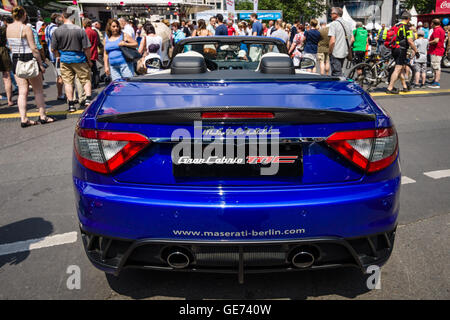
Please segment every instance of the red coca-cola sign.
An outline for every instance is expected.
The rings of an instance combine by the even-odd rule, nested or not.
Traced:
[[[435,13],[444,14],[450,14],[450,0],[436,0],[436,8]]]

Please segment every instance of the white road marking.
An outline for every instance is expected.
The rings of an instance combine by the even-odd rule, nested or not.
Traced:
[[[416,181],[406,176],[402,176],[401,179],[401,184],[407,184],[416,183]]]
[[[77,232],[71,232],[67,233],[61,234],[36,239],[33,239],[11,243],[1,244],[0,247],[0,256],[15,253],[34,250],[37,249],[49,247],[66,244],[73,243],[77,241]]]
[[[426,172],[423,174],[429,177],[434,179],[438,179],[443,178],[450,177],[450,169],[446,169],[448,170],[441,170]]]

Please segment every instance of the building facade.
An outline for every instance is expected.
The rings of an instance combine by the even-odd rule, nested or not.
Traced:
[[[205,4],[208,5],[212,6],[214,8],[211,10],[217,10],[219,11],[226,10],[226,8],[224,8],[224,0],[205,0]]]
[[[356,21],[360,21],[364,24],[374,22],[378,24],[382,24],[391,25],[393,17],[398,9],[401,0],[327,0],[327,4],[331,7],[337,6],[338,7],[345,7],[352,18]]]

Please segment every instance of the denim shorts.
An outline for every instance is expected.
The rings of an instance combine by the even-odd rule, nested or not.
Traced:
[[[132,62],[128,62],[128,63],[113,66],[113,65],[110,66],[110,70],[111,76],[112,81],[119,79],[126,78],[132,78],[134,75],[134,67]]]

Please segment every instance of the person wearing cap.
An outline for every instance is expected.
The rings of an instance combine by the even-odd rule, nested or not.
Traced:
[[[419,53],[419,57],[414,58],[414,66],[416,71],[415,78],[415,88],[419,88],[425,85],[426,78],[427,58],[428,39],[424,37],[425,34],[423,30],[419,29],[417,33],[419,38],[415,40],[414,43],[416,46]],[[418,83],[422,80],[421,84]]]
[[[408,11],[404,11],[401,15],[401,22],[395,25],[397,26],[396,44],[392,51],[392,55],[395,61],[395,66],[388,88],[386,89],[386,93],[391,94],[398,94],[399,90],[396,88],[394,88],[395,82],[398,80],[399,76],[403,87],[402,92],[406,92],[410,90],[406,84],[405,77],[407,61],[407,52],[410,47],[416,55],[416,58],[418,54],[416,47],[414,43],[412,31],[409,26],[411,15]]]
[[[238,53],[238,58],[241,60],[248,61],[247,54],[248,53],[244,50],[240,50]]]
[[[421,21],[417,23],[417,31],[421,30],[423,28],[423,24]]]

